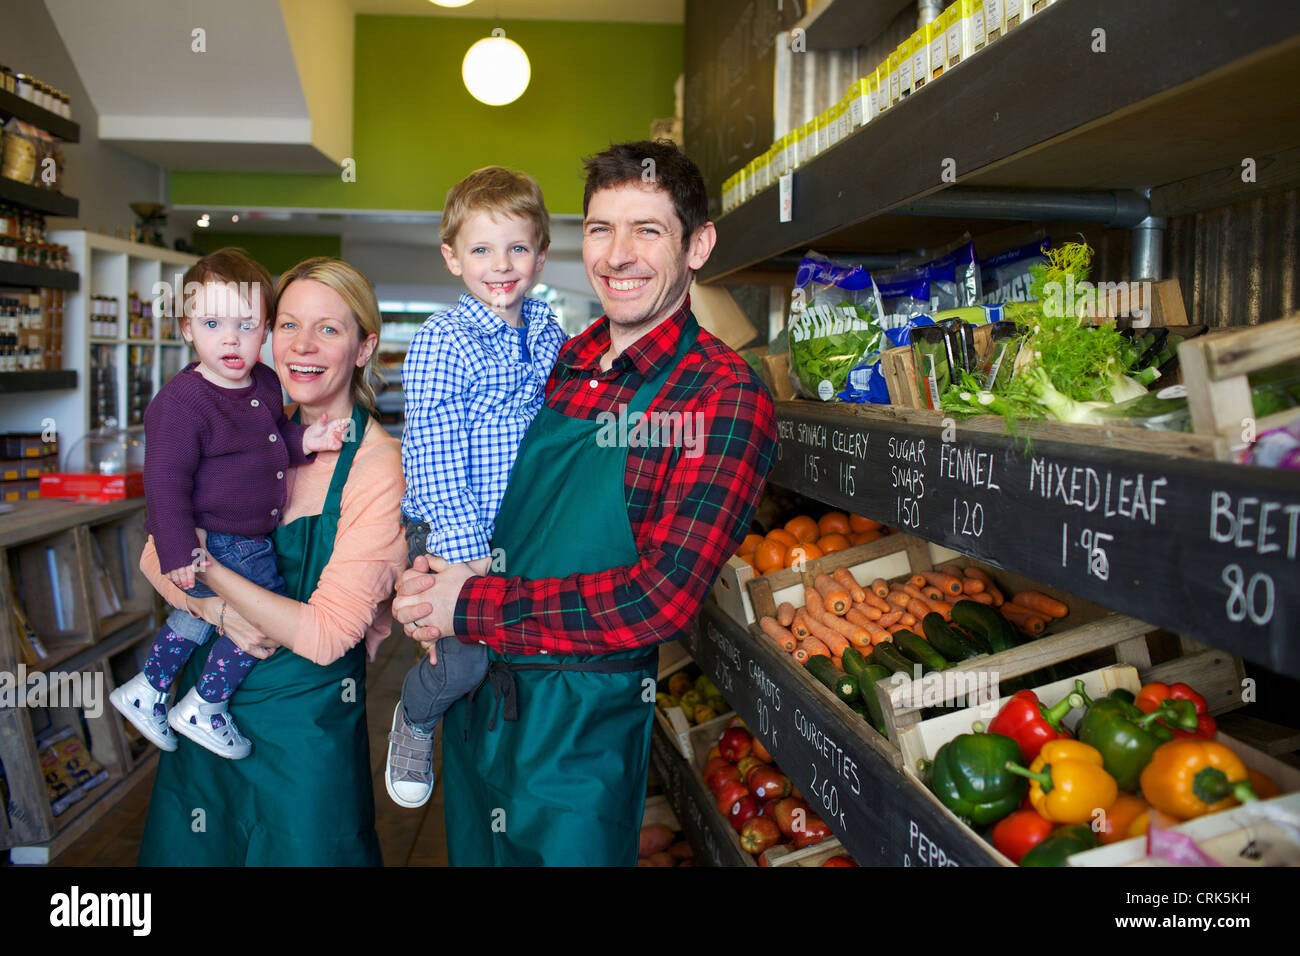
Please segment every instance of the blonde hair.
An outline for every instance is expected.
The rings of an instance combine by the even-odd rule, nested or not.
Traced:
[[[440,225],[440,237],[443,243],[452,245],[460,229],[473,213],[483,211],[495,216],[524,218],[533,222],[539,251],[546,251],[550,242],[549,219],[541,189],[535,179],[524,173],[497,166],[487,166],[474,171],[450,189],[447,195]]]
[[[313,257],[299,263],[282,274],[276,286],[272,314],[278,314],[278,303],[289,286],[297,280],[308,279],[322,283],[338,294],[348,307],[359,328],[359,342],[363,342],[370,334],[381,335],[382,317],[373,287],[365,276],[352,266],[340,259],[325,257]],[[353,370],[350,396],[373,412],[376,408],[375,382],[378,348],[377,344],[364,365]]]

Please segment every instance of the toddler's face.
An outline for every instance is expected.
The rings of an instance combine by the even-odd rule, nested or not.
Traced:
[[[524,298],[533,285],[545,262],[545,252],[538,249],[534,225],[530,220],[519,217],[494,217],[485,210],[471,215],[459,230],[454,245],[442,245],[442,251],[450,271],[463,279],[469,292],[484,304],[504,317],[517,316]]]
[[[194,345],[199,360],[198,371],[211,382],[223,387],[242,387],[248,384],[267,332],[261,303],[249,301],[234,284],[208,282],[203,285],[201,292],[186,303],[187,322],[182,323],[182,333],[186,341]]]

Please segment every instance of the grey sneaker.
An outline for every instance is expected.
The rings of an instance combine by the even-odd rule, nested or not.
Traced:
[[[386,789],[392,800],[404,808],[418,808],[428,801],[434,789],[434,776],[432,765],[433,735],[419,730],[408,723],[405,717],[401,700],[396,705],[390,734],[385,773]]]

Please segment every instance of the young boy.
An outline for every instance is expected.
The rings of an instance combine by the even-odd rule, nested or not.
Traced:
[[[406,417],[401,452],[406,489],[401,505],[411,561],[421,554],[436,555],[451,563],[466,562],[479,574],[488,570],[493,527],[520,441],[543,401],[545,384],[565,337],[545,302],[525,297],[541,272],[549,242],[549,218],[539,186],[531,177],[496,166],[474,171],[449,191],[441,224],[442,253],[449,270],[467,286],[455,309],[431,316],[413,338],[403,366]],[[401,807],[420,807],[433,791],[432,754],[434,730],[447,708],[481,683],[487,668],[487,649],[451,638],[435,643],[436,665],[424,657],[408,674],[394,715],[386,771],[387,793]]]

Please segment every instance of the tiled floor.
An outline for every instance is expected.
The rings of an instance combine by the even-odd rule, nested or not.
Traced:
[[[397,807],[388,796],[382,778],[391,718],[406,673],[414,662],[416,646],[398,630],[380,646],[376,659],[367,670],[367,717],[370,734],[371,767],[376,809],[376,822],[385,866],[447,866],[440,772],[439,783],[428,805],[416,811]],[[151,773],[77,842],[52,861],[53,866],[134,866],[144,826],[153,778]],[[435,771],[440,770],[440,745],[435,751]]]

